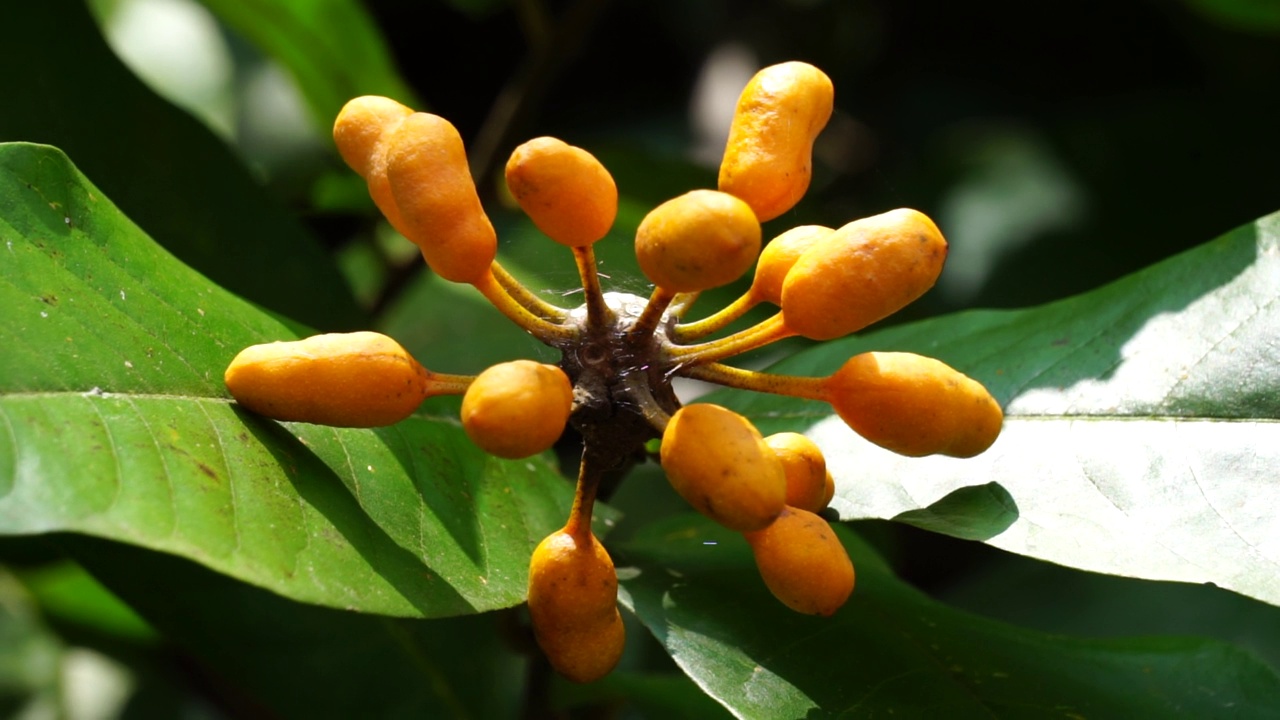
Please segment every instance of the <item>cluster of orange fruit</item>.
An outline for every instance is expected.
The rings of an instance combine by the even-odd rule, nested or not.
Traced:
[[[599,478],[660,437],[659,461],[676,491],[701,513],[745,536],[766,585],[786,606],[801,612],[830,616],[846,601],[854,586],[854,567],[829,525],[818,514],[833,497],[834,483],[820,448],[799,433],[761,434],[746,417],[712,403],[681,405],[670,384],[673,375],[827,402],[852,429],[876,444],[905,455],[974,456],[996,440],[1003,412],[982,385],[936,360],[905,353],[863,353],[827,377],[796,377],[744,370],[720,361],[789,336],[826,340],[856,332],[912,302],[936,282],[948,245],[931,219],[914,210],[896,210],[834,228],[800,225],[763,244],[761,224],[792,208],[810,186],[812,143],[833,112],[833,86],[825,74],[806,63],[790,62],[762,69],[743,90],[736,108],[716,190],[694,190],[657,206],[642,220],[634,240],[639,267],[655,287],[649,299],[601,290],[592,247],[614,226],[618,195],[614,180],[594,155],[550,137],[534,139],[516,148],[506,167],[507,186],[518,204],[544,234],[573,251],[586,301],[574,310],[550,304],[520,284],[496,260],[497,237],[474,188],[461,137],[450,122],[379,96],[351,100],[338,116],[333,133],[343,159],[366,180],[372,199],[393,226],[417,245],[430,269],[450,281],[470,284],[530,334],[563,352],[559,365],[522,361],[500,363],[473,377],[430,372],[392,339],[372,332],[329,335],[249,347],[234,359],[224,375],[232,395],[250,410],[281,420],[365,427],[397,423],[433,394],[463,394],[461,425],[478,446],[499,457],[522,458],[551,448],[569,424],[582,433],[584,448],[573,509],[564,527],[540,543],[531,556],[528,601],[535,636],[554,668],[570,679],[588,682],[610,672],[621,654],[624,638],[613,562],[590,528]],[[699,293],[735,281],[755,265],[754,279],[742,298],[700,320],[684,320]],[[708,340],[762,302],[778,306],[778,313],[754,326]]]

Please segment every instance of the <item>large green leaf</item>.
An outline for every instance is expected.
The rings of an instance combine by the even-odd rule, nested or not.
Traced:
[[[395,69],[391,55],[373,19],[358,0],[200,0],[226,23],[252,41],[287,68],[297,81],[312,110],[318,127],[327,130],[345,102],[358,95],[373,94],[388,96],[414,107],[421,105]]]
[[[508,639],[498,630],[505,623],[518,627],[507,612],[432,620],[382,617],[294,603],[183,560],[128,546],[86,537],[66,537],[63,543],[91,572],[173,642],[197,659],[199,668],[223,680],[256,709],[269,708],[275,718],[511,718],[520,699],[523,659],[503,647]]]
[[[0,114],[0,141],[38,142],[57,146],[75,158],[80,168],[161,245],[226,288],[298,320],[327,329],[354,329],[362,318],[331,260],[285,209],[273,204],[228,147],[192,117],[157,96],[123,66],[105,43],[82,0],[49,0],[35,3],[9,2],[0,4],[0,58],[8,70],[0,74],[0,92],[5,108]]]
[[[984,454],[969,460],[942,458],[906,459],[875,447],[855,436],[824,404],[737,394],[725,400],[754,417],[764,429],[805,429],[824,448],[839,483],[834,505],[843,519],[889,518],[931,503],[961,487],[996,482],[1010,494],[1018,516],[1008,529],[986,541],[1004,549],[1074,567],[1142,578],[1213,583],[1274,604],[1280,603],[1280,526],[1273,518],[1280,501],[1280,365],[1280,214],[1275,214],[1091,293],[1032,309],[1007,312],[975,312],[903,326],[817,347],[777,365],[775,371],[824,376],[853,354],[868,350],[906,350],[939,357],[985,383],[1006,408],[1007,420],[1001,438]]]
[[[290,328],[207,281],[154,244],[53,147],[0,145],[0,303],[9,308],[0,321],[0,534],[81,532],[183,555],[225,573],[296,599],[345,608],[409,616],[453,615],[510,606],[523,600],[529,552],[565,515],[571,489],[545,460],[499,461],[478,451],[452,419],[417,417],[386,429],[356,430],[266,421],[229,402],[221,372],[239,349],[255,342],[296,337]]]
[[[623,598],[688,674],[709,694],[741,718],[855,717],[1018,718],[1069,717],[1197,717],[1268,718],[1280,704],[1280,678],[1253,655],[1218,641],[1171,637],[1084,639],[1027,630],[970,615],[937,603],[896,579],[874,552],[843,527],[836,528],[858,570],[858,586],[849,602],[831,618],[805,616],[787,610],[764,589],[744,539],[697,516],[687,515],[654,525],[624,547],[621,559],[635,567],[621,570]]]

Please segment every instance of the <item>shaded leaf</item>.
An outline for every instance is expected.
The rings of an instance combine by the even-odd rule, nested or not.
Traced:
[[[357,96],[371,94],[391,97],[411,107],[422,110],[422,105],[396,70],[392,57],[374,20],[358,0],[200,0],[222,20],[279,62],[291,72],[307,100],[318,128],[327,132],[344,103]]]
[[[260,712],[263,705],[285,718],[492,718],[511,717],[521,689],[522,658],[504,649],[499,627],[507,615],[498,614],[431,620],[380,617],[295,603],[175,557],[88,537],[62,537],[63,545],[102,581],[173,642],[198,658],[203,668],[249,697]]]
[[[289,327],[213,285],[154,245],[55,149],[25,144],[0,147],[0,302],[12,309],[0,319],[6,352],[0,355],[0,534],[76,531],[178,554],[293,598],[331,606],[400,615],[442,616],[516,605],[524,598],[528,556],[538,541],[563,522],[572,489],[544,459],[501,461],[481,453],[452,420],[416,417],[389,428],[361,430],[269,422],[230,403],[221,373],[237,350],[251,343],[296,337]]]
[[[64,647],[54,633],[46,627],[33,600],[20,583],[7,569],[0,567],[0,715],[7,717],[19,717],[28,714],[51,713],[58,705],[60,666],[64,659]]]
[[[36,3],[4,3],[0,8],[0,59],[17,71],[0,73],[0,96],[5,98],[6,111],[0,114],[0,141],[38,142],[58,146],[70,155],[125,212],[170,251],[226,288],[311,325],[331,329],[352,329],[361,325],[361,315],[331,260],[291,215],[272,203],[228,148],[207,129],[143,85],[110,51],[81,0],[52,0]]]
[[[1257,33],[1280,33],[1280,8],[1273,3],[1259,2],[1251,0],[1184,0],[1186,5],[1206,17],[1234,30]]]
[[[601,680],[583,685],[561,682],[556,683],[554,697],[557,706],[569,709],[588,704],[602,705],[627,703],[644,716],[672,720],[707,720],[730,716],[721,705],[708,696],[686,676],[675,674],[666,675],[631,673],[622,671],[615,671]]]
[[[1080,571],[1029,558],[993,551],[992,557],[949,584],[938,598],[950,605],[992,618],[1048,632],[1090,636],[1181,634],[1192,633],[1224,641],[1253,653],[1280,673],[1280,622],[1277,607],[1218,587],[1136,579]]]
[[[929,504],[960,487],[994,481],[1007,490],[1019,510],[1018,520],[988,542],[1007,550],[1082,569],[1152,579],[1209,582],[1276,604],[1280,602],[1280,526],[1272,517],[1280,502],[1280,363],[1280,215],[1272,215],[1091,293],[1027,310],[967,313],[884,330],[816,347],[777,365],[775,371],[804,375],[827,375],[853,354],[869,350],[902,350],[935,356],[983,382],[1006,408],[1005,430],[992,449],[974,459],[902,458],[859,439],[823,404],[738,393],[724,400],[751,416],[767,432],[782,428],[806,430],[823,447],[838,484],[834,505],[843,519],[890,518]]]
[[[1003,532],[1018,519],[1017,505],[1006,490],[997,483],[993,482],[982,485],[959,488],[926,507],[900,513],[891,519],[924,529],[972,540],[987,540]]]
[[[62,561],[21,572],[20,579],[38,603],[43,614],[62,623],[69,623],[104,634],[136,641],[155,641],[155,631],[129,607],[74,562]]]
[[[1216,641],[1170,637],[1081,639],[1018,628],[963,613],[937,603],[897,580],[874,552],[843,527],[835,527],[859,571],[858,586],[849,602],[830,619],[791,613],[770,595],[757,575],[749,548],[741,537],[692,514],[654,526],[623,547],[631,572],[622,572],[623,598],[697,684],[741,718],[760,718],[905,716],[910,717],[1270,717],[1280,700],[1280,677],[1252,655]]]

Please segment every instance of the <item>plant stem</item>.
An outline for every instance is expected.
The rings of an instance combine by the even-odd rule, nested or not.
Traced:
[[[683,292],[677,294],[668,309],[670,314],[680,319],[692,306],[700,296],[700,292]]]
[[[440,395],[451,395],[464,394],[476,377],[474,376],[447,374],[427,370],[428,376],[428,398]]]
[[[573,340],[578,334],[576,328],[568,327],[551,322],[534,314],[513,298],[499,282],[491,269],[474,283],[474,287],[496,308],[514,322],[544,343],[550,344],[554,341]]]
[[[495,259],[490,268],[495,279],[510,296],[524,308],[544,319],[555,321],[561,321],[568,316],[568,312],[564,309],[546,302],[534,294],[507,271]]]
[[[587,319],[588,327],[595,331],[599,331],[612,323],[612,314],[605,302],[599,281],[595,257],[592,244],[573,248],[575,258],[584,290],[584,298],[587,311]]]
[[[690,346],[678,346],[669,349],[670,357],[684,364],[702,364],[714,362],[750,351],[779,340],[796,335],[796,333],[788,328],[780,312],[750,328],[717,340]],[[679,374],[687,374],[686,370]]]
[[[603,472],[599,457],[586,448],[581,461],[574,499],[568,520],[564,527],[565,532],[572,536],[579,545],[589,547],[591,543],[591,522],[594,503]]]
[[[825,396],[824,384],[828,378],[801,377],[739,369],[718,363],[707,363],[682,370],[681,374],[690,378],[714,383],[728,387],[822,401]]]
[[[736,320],[760,302],[752,291],[749,290],[733,302],[711,315],[701,320],[676,326],[674,333],[675,341],[683,343],[695,340],[718,331]]]
[[[660,434],[664,432],[671,416],[661,407],[651,393],[648,383],[644,378],[643,373],[631,373],[622,380],[627,388],[627,397],[633,400],[639,407],[644,417],[651,427]]]
[[[674,291],[656,286],[644,310],[631,329],[628,334],[630,340],[634,343],[640,342],[652,335],[657,326],[660,322],[666,309],[677,295]]]

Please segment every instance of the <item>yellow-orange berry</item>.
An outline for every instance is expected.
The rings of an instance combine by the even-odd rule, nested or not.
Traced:
[[[361,96],[348,101],[338,114],[333,127],[333,137],[340,154],[349,167],[362,177],[366,177],[385,131],[412,113],[412,109],[392,99],[379,96]]]
[[[783,466],[786,479],[786,505],[817,512],[826,506],[825,490],[829,475],[824,456],[816,444],[806,436],[793,432],[783,432],[764,437],[765,442],[774,452]]]
[[[985,451],[995,440],[1000,432],[1003,416],[1001,408],[983,385],[935,359],[909,353],[871,352],[854,356],[824,382],[824,398],[854,431],[876,444],[906,456],[941,454],[959,457],[969,457]]]
[[[612,226],[617,214],[618,194],[613,178],[602,164],[587,151],[551,137],[539,137],[520,145],[512,154],[505,168],[505,178],[512,196],[540,230],[554,241],[570,247],[590,245],[604,237]]]
[[[278,420],[297,421],[344,427],[373,427],[391,425],[409,416],[429,394],[431,374],[393,339],[373,331],[317,335],[302,340],[254,345],[242,350],[226,369],[224,379],[229,391],[241,405],[256,413]]]
[[[730,283],[747,271],[761,250],[761,229],[750,207],[734,196],[711,190],[695,190],[665,202],[652,210],[642,221],[636,232],[636,252],[641,270],[657,286],[674,292],[695,292]]]
[[[679,409],[671,418],[663,434],[660,451],[660,462],[674,489],[698,511],[728,528],[742,532],[761,529],[771,523],[785,505],[786,481],[782,466],[775,453],[765,443],[759,432],[746,418],[718,405],[708,404],[692,404]]]
[[[386,173],[394,201],[400,215],[400,231],[419,247],[428,265],[445,279],[456,282],[475,283],[487,273],[496,255],[496,233],[481,205],[468,165],[462,138],[452,124],[438,116],[418,112],[404,118],[390,134],[386,149]]]
[[[855,571],[847,552],[825,520],[813,513],[799,508],[787,507],[770,526],[759,531],[744,534],[753,552],[759,572],[769,590],[784,604],[797,612],[826,616],[833,615],[846,601],[855,585]]]
[[[781,305],[786,326],[798,334],[814,340],[834,339],[861,329],[895,312],[919,297],[935,283],[946,257],[947,244],[937,227],[927,216],[915,210],[901,209],[851,222],[816,242],[795,261],[783,284]]]
[[[563,432],[572,408],[573,392],[570,380],[559,367],[527,360],[518,360],[493,365],[475,378],[464,395],[461,411],[461,420],[466,433],[474,443],[489,453],[504,458],[518,458],[527,457],[549,449]]]
[[[602,545],[590,532],[572,533],[563,529],[548,536],[537,546],[530,560],[528,607],[536,639],[551,664],[560,674],[575,682],[591,682],[609,673],[619,661],[625,642],[624,627],[616,604],[617,580],[613,562]]]
[[[739,97],[719,173],[719,189],[746,200],[762,222],[779,216],[795,205],[808,189],[812,173],[812,148],[814,140],[830,118],[833,109],[834,91],[830,79],[820,70],[806,63],[793,61],[764,68],[753,77]]]
[[[788,273],[799,257],[819,240],[830,235],[834,229],[816,225],[805,225],[793,228],[779,235],[765,245],[758,259],[752,285],[750,291],[754,297],[781,306],[783,284]]]
[[[402,121],[413,113],[411,109],[391,99],[379,96],[361,96],[350,101],[343,107],[335,121],[333,132],[335,143],[345,162],[366,180],[370,196],[391,225],[401,234],[405,233],[399,210],[392,195],[386,172],[386,152],[389,138]]]

